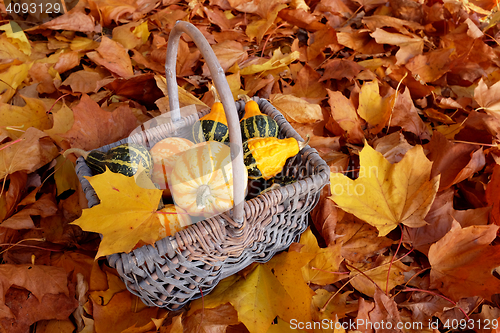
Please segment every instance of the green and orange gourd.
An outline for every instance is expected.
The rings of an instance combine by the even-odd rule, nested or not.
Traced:
[[[211,90],[214,95],[215,101],[212,106],[210,113],[204,116],[193,125],[193,138],[196,143],[199,143],[209,141],[216,141],[224,143],[229,143],[229,134],[228,125],[223,105],[220,101],[213,85]]]
[[[65,151],[63,155],[66,157],[70,154],[74,153],[83,157],[86,163],[93,172],[97,174],[106,172],[106,168],[113,172],[122,174],[130,177],[135,175],[141,166],[143,167],[147,175],[150,176],[153,165],[153,161],[151,155],[145,146],[133,143],[126,143],[112,148],[107,152],[103,152],[99,150],[86,151],[79,148],[71,148]]]
[[[265,137],[277,137],[279,132],[279,128],[277,123],[274,119],[269,116],[262,113],[259,108],[258,103],[251,99],[246,95],[240,95],[239,97],[245,101],[245,112],[243,117],[240,121],[240,126],[242,137],[243,142],[251,138],[258,137],[264,138]]]

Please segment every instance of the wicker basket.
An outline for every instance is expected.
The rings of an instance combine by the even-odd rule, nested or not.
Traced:
[[[164,307],[170,310],[178,309],[190,301],[209,293],[220,280],[241,270],[254,262],[265,262],[271,259],[275,253],[286,249],[292,242],[297,240],[308,224],[308,214],[318,202],[321,190],[329,181],[329,168],[314,149],[307,146],[294,157],[288,160],[283,172],[287,176],[295,177],[296,182],[265,193],[234,207],[231,211],[203,220],[169,237],[126,253],[113,254],[107,257],[110,266],[116,269],[130,292],[140,297],[146,305]],[[186,22],[178,22],[170,34],[167,55],[166,71],[172,115],[172,121],[133,135],[124,140],[99,148],[104,153],[111,148],[126,142],[133,142],[150,146],[166,137],[173,136],[189,138],[192,124],[209,110],[185,117],[179,115],[175,76],[175,62],[179,37],[184,32],[192,37],[201,33],[192,25]],[[241,150],[241,136],[238,119],[244,108],[244,101],[234,102],[222,69],[216,60],[216,66],[209,67],[227,115],[231,144],[237,144]],[[280,127],[279,138],[292,137],[304,141],[281,114],[267,100],[254,98],[258,103],[261,111],[275,119]],[[85,176],[93,175],[81,156],[76,162],[76,170],[90,207],[99,204],[99,199]],[[203,43],[196,43],[206,60],[216,59],[210,46],[203,37]],[[237,169],[243,166],[243,159],[241,154],[233,160],[234,179],[238,179]],[[234,198],[237,203],[237,196],[244,197],[244,184],[234,183]]]

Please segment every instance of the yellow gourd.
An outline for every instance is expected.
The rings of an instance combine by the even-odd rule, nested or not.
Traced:
[[[172,171],[170,180],[172,196],[176,205],[177,205],[191,215],[208,217],[219,214],[233,208],[233,177],[232,166],[229,147],[222,143],[214,141],[199,143],[180,155]],[[239,179],[236,181],[247,183],[247,175],[246,171],[244,179]]]
[[[283,168],[287,159],[294,156],[309,143],[309,137],[306,142],[300,142],[293,138],[280,139],[273,137],[269,137],[267,138],[253,138],[246,141],[243,144],[244,161],[248,171],[248,179],[260,179],[262,178],[266,180],[271,178],[278,174]]]

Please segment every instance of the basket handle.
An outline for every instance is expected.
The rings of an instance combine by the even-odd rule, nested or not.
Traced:
[[[233,177],[233,202],[235,203],[232,216],[233,220],[239,224],[243,224],[244,210],[245,184],[241,181],[244,177],[245,166],[243,160],[243,155],[242,140],[237,110],[234,102],[232,93],[226,79],[224,71],[220,65],[210,45],[202,34],[193,24],[183,21],[177,21],[170,33],[167,46],[165,68],[170,110],[172,113],[172,122],[180,121],[180,115],[176,74],[176,61],[177,57],[179,40],[182,34],[185,33],[192,39],[205,59],[211,73],[215,85],[219,93],[225,112],[228,124]]]

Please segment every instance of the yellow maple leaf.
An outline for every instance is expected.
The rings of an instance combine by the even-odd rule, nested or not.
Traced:
[[[358,115],[369,124],[371,133],[376,134],[380,132],[386,124],[390,117],[393,104],[394,104],[394,95],[392,95],[385,97],[380,96],[378,82],[374,81],[368,81],[363,84],[359,96],[359,100]]]
[[[314,293],[310,288],[307,282],[304,280],[301,269],[305,266],[313,259],[314,255],[309,253],[301,253],[293,251],[281,253],[273,257],[265,266],[269,267],[280,283],[294,301],[285,305],[286,309],[283,313],[281,318],[288,322],[295,318],[298,321],[305,322],[311,320],[311,304]]]
[[[309,284],[325,285],[333,283],[343,278],[343,276],[338,274],[339,266],[343,259],[340,254],[341,244],[332,244],[324,248],[320,248],[316,238],[309,227],[301,236],[300,242],[297,247],[293,246],[289,252],[297,251],[300,253],[302,260],[308,260],[306,265],[302,264],[296,268],[301,268],[303,280]]]
[[[278,69],[278,68],[282,70],[291,63],[299,58],[301,52],[295,51],[285,55],[281,51],[281,49],[276,49],[273,54],[272,58],[268,60],[263,58],[257,58],[256,61],[258,63],[251,63],[247,66],[241,69],[240,75],[249,75],[266,71]]]
[[[351,285],[357,290],[368,296],[373,297],[377,288],[376,285],[385,292],[386,289],[391,290],[398,285],[403,284],[405,279],[403,273],[410,271],[409,267],[399,261],[393,262],[391,266],[390,264],[392,257],[380,257],[377,262],[371,263],[359,263],[351,262],[348,268],[351,271],[349,276]],[[389,284],[387,285],[388,273],[389,275]]]
[[[81,217],[72,223],[79,226],[84,230],[99,233],[103,236],[97,253],[96,258],[114,253],[129,252],[141,240],[147,244],[152,244],[158,240],[161,223],[156,211],[162,194],[162,190],[154,189],[147,189],[137,184],[133,177],[129,177],[107,170],[104,173],[87,178],[99,197],[101,203],[89,209],[84,209]]]
[[[246,29],[246,33],[250,40],[257,38],[257,43],[260,43],[268,30],[273,24],[279,12],[288,6],[285,4],[278,5],[272,10],[268,12],[266,17],[262,19],[253,21],[249,23]]]
[[[31,51],[31,46],[24,32],[18,24],[13,21],[8,22],[10,23],[0,26],[0,30],[5,31],[7,36],[12,42],[12,43],[17,45],[20,50],[27,55],[31,55],[32,49]]]
[[[332,196],[330,197],[341,209],[354,215],[378,229],[380,236],[385,236],[401,222],[410,227],[419,227],[427,224],[424,219],[434,199],[439,186],[439,175],[430,179],[432,163],[425,156],[422,146],[418,145],[408,151],[400,162],[393,164],[389,163],[382,155],[366,143],[359,155],[360,159],[360,169],[359,176],[355,181],[339,173],[331,173],[330,179]]]
[[[294,302],[276,277],[272,273],[270,268],[265,265],[257,265],[245,278],[237,275],[233,275],[221,281],[213,291],[202,300],[197,300],[191,303],[191,307],[188,316],[201,308],[214,308],[222,304],[231,303],[238,313],[238,318],[246,327],[250,333],[255,333],[266,332],[271,325],[276,316],[283,317],[288,305]]]

